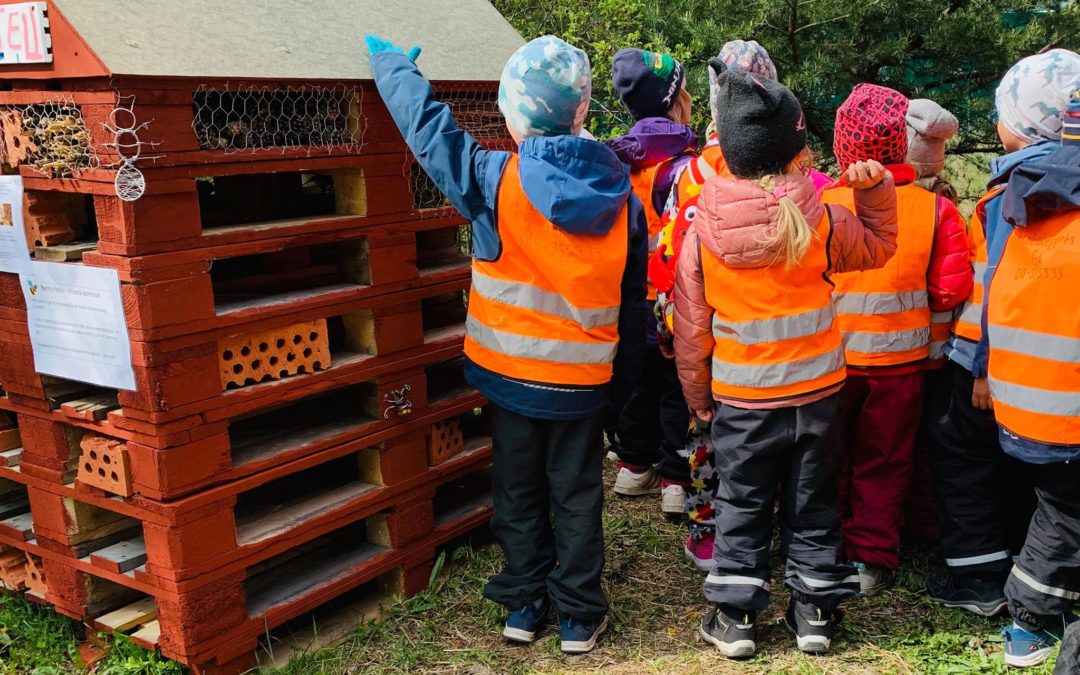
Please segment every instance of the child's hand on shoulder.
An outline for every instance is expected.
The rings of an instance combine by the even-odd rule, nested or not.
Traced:
[[[845,180],[849,185],[855,189],[869,189],[874,187],[881,183],[885,178],[888,172],[882,164],[874,160],[856,162],[850,165],[844,175]]]

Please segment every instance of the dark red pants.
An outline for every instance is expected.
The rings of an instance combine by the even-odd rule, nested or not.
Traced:
[[[838,508],[843,522],[844,552],[847,559],[890,569],[898,567],[898,553],[905,498],[911,482],[922,407],[925,375],[921,372],[897,375],[849,376],[842,392],[841,403],[833,434],[836,450],[842,457]]]

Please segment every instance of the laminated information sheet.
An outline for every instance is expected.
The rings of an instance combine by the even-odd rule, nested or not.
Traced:
[[[25,233],[23,217],[23,185],[21,176],[0,176],[0,272],[23,273],[29,272],[31,259]]]
[[[72,264],[33,261],[29,273],[21,276],[22,290],[27,304],[29,329],[36,371],[40,373],[115,389],[134,390],[135,386],[128,335],[120,293],[120,283],[116,270]]]

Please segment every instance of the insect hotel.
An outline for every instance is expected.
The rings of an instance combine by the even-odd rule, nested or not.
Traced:
[[[0,0],[0,160],[5,175],[22,177],[21,218],[33,260],[59,276],[105,267],[117,281],[134,386],[115,388],[38,372],[50,327],[37,329],[27,304],[43,285],[8,271],[0,279],[0,582],[99,630],[123,633],[200,673],[240,673],[254,665],[259,640],[271,640],[276,657],[303,646],[332,604],[346,609],[426,587],[439,548],[486,522],[490,513],[490,446],[483,398],[464,384],[461,356],[469,275],[468,228],[414,162],[374,88],[362,39],[366,32],[425,47],[419,64],[461,124],[489,148],[510,144],[496,105],[497,77],[522,39],[485,0],[413,0],[399,10],[375,0],[288,2],[187,0]],[[10,231],[20,215],[9,203],[0,216]]]

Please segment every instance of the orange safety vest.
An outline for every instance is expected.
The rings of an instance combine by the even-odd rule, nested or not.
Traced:
[[[944,347],[951,334],[955,316],[953,310],[943,312],[931,312],[930,319],[930,341],[927,369],[941,368],[945,361]]]
[[[727,266],[705,248],[700,248],[706,300],[714,310],[713,329],[715,344],[712,360],[712,390],[715,397],[760,402],[791,398],[827,389],[843,382],[846,375],[843,348],[831,298],[831,287],[825,278],[829,267],[827,250],[831,224],[827,209],[816,227],[816,237],[804,258],[796,267],[789,269],[782,262],[759,268],[736,268]]]
[[[921,361],[929,357],[931,337],[927,275],[937,223],[937,195],[914,184],[897,187],[898,228],[896,253],[882,268],[833,275],[834,297],[848,364],[856,367],[895,366]],[[825,203],[844,206],[854,211],[854,192],[849,186],[826,189],[822,197]]]
[[[628,209],[625,205],[608,232],[599,236],[577,235],[562,230],[546,219],[530,202],[521,185],[518,155],[512,155],[505,167],[498,195],[498,230],[503,250],[496,261],[473,260],[472,285],[469,297],[465,353],[476,365],[507,377],[541,383],[588,386],[602,385],[610,381],[617,345],[622,281],[628,250]]]
[[[676,158],[672,158],[646,168],[632,171],[630,175],[631,187],[641,203],[646,217],[648,230],[648,251],[650,257],[656,252],[664,223],[664,214],[656,211],[653,197],[655,190],[657,177],[662,169]],[[657,290],[650,279],[647,283],[647,299],[654,302],[657,298]]]
[[[985,235],[985,224],[980,216],[986,203],[998,195],[1005,188],[998,188],[986,194],[980,199],[970,220],[967,232],[969,242],[970,258],[974,273],[974,281],[970,297],[963,305],[957,317],[953,332],[956,336],[977,344],[982,338],[981,320],[983,311],[984,279],[987,263],[987,245]]]
[[[1053,216],[1047,220],[1014,229],[1008,240],[989,289],[987,320],[990,349],[988,375],[997,421],[1008,432],[1040,443],[1068,445],[1080,444],[1080,313],[1076,309],[1076,293],[1080,285],[1080,214],[1073,211]]]
[[[698,158],[690,161],[681,172],[677,182],[677,195],[680,204],[700,193],[702,187],[708,178],[715,176],[727,177],[731,176],[719,145],[715,144],[705,146]]]

